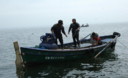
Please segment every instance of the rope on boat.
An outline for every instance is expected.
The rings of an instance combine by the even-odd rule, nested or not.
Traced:
[[[128,47],[125,45],[119,40],[118,40],[120,44],[124,46],[124,47],[128,49]]]
[[[86,38],[91,35],[91,33],[89,34],[83,38],[79,40],[81,41],[85,39]]]
[[[112,40],[107,43],[106,42],[107,46],[103,48],[100,52],[97,52],[99,53],[95,55],[94,58],[97,58],[108,46],[120,36],[116,35],[115,39]]]

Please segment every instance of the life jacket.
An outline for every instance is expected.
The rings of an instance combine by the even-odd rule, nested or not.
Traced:
[[[101,45],[102,43],[102,42],[100,37],[95,37],[92,39],[98,42],[98,45]]]
[[[93,39],[97,41],[100,41],[102,39],[99,37],[94,37]]]

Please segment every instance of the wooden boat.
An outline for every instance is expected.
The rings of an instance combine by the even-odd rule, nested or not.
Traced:
[[[121,35],[120,34],[116,32],[115,32],[111,35],[100,36],[102,41],[102,43],[103,44],[94,46],[90,45],[90,39],[85,39],[85,38],[80,40],[81,44],[81,47],[77,48],[73,48],[73,46],[72,48],[73,42],[64,44],[65,49],[43,49],[35,47],[20,47],[19,49],[18,44],[19,43],[14,43],[15,50],[18,55],[20,54],[20,58],[21,58],[23,63],[25,64],[36,63],[52,62],[72,61],[73,63],[73,60],[77,60],[81,59],[92,58],[96,57],[101,54],[106,52],[110,52],[114,50],[115,48],[117,38]]]
[[[85,24],[87,25],[83,25],[80,27],[89,27],[89,24]]]

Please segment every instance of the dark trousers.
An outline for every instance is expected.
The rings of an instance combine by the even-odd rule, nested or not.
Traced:
[[[61,45],[61,48],[63,48],[63,40],[62,35],[58,35],[60,36],[56,36],[56,44],[58,45],[57,39],[58,41],[58,38]]]
[[[72,36],[75,47],[76,47],[77,43],[78,45],[79,46],[80,46],[79,37],[79,33],[74,33],[76,34],[72,33]]]

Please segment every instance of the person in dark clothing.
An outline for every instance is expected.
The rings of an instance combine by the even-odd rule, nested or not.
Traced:
[[[56,38],[56,44],[58,44],[57,41],[58,38],[61,45],[61,48],[63,48],[63,41],[62,32],[67,38],[67,36],[64,29],[63,25],[63,21],[61,20],[60,19],[56,25],[55,23],[51,29],[52,33],[54,33],[54,34]]]
[[[79,35],[80,26],[76,21],[76,19],[72,19],[72,22],[69,28],[68,34],[69,34],[71,29],[72,31],[72,36],[74,44],[74,47],[76,47],[77,43],[80,48]]]

